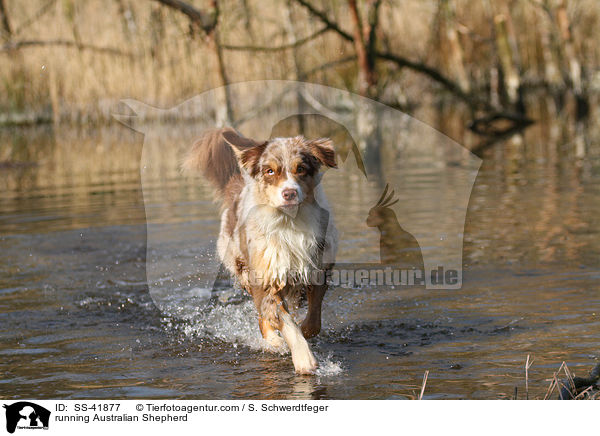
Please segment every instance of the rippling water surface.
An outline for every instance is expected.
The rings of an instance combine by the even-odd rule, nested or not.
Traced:
[[[521,138],[492,146],[484,155],[469,204],[464,235],[464,283],[460,290],[427,290],[420,287],[389,289],[339,286],[328,291],[324,304],[323,333],[311,342],[321,366],[315,377],[294,376],[291,358],[264,349],[250,298],[232,287],[211,290],[194,284],[194,264],[202,265],[203,246],[214,242],[219,220],[207,186],[178,172],[178,153],[195,132],[182,133],[180,144],[164,144],[162,149],[153,151],[157,168],[141,185],[140,164],[143,136],[121,127],[85,131],[5,130],[0,133],[1,160],[14,162],[0,167],[0,391],[2,397],[59,398],[198,398],[393,399],[412,398],[419,389],[425,369],[430,372],[424,398],[504,398],[525,390],[524,366],[528,353],[535,360],[530,372],[530,396],[543,397],[552,374],[564,360],[578,374],[584,374],[597,361],[600,338],[600,167],[597,138],[586,136],[588,155],[581,159],[574,158],[572,135],[554,134],[541,126],[534,126]],[[337,223],[343,235],[339,253],[375,259],[379,248],[377,230],[361,225],[386,184],[379,180],[363,181],[352,172],[323,181],[329,198],[347,198]],[[382,171],[402,201],[404,192],[423,192],[421,204],[401,204],[400,212],[435,227],[441,218],[436,206],[453,194],[432,189],[440,172],[428,172],[424,163],[401,153],[390,153],[382,163]],[[167,291],[158,308],[147,284],[148,258],[173,262],[162,274],[166,289],[173,289],[169,283],[183,283],[175,294]],[[444,163],[449,170],[463,165],[460,156]],[[433,241],[421,250],[435,252],[439,247]],[[147,244],[147,232],[153,232],[152,245]]]

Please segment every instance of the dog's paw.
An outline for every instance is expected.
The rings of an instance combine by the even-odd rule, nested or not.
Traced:
[[[301,330],[304,337],[304,338],[308,339],[314,337],[318,335],[321,329],[320,322],[311,322],[310,320],[306,319],[301,325]]]
[[[306,353],[298,353],[292,356],[295,372],[301,375],[310,375],[314,374],[318,367],[318,363],[316,359],[310,350]]]

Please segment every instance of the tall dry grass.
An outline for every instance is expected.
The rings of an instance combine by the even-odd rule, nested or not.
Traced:
[[[118,49],[122,54],[101,52],[94,49],[48,45],[0,50],[0,113],[35,112],[59,119],[81,121],[109,117],[120,98],[133,98],[166,108],[220,83],[214,54],[208,41],[200,34],[192,35],[187,17],[150,0],[5,0],[14,35],[4,41],[73,41],[87,46]],[[561,84],[565,61],[553,45],[558,44],[556,21],[552,14],[560,0],[387,0],[381,5],[378,44],[382,49],[428,64],[454,80],[466,80],[470,88],[486,94],[499,64],[493,24],[494,16],[508,11],[515,31],[517,51],[515,58],[522,80],[529,83]],[[225,64],[230,81],[301,78],[319,83],[354,90],[356,85],[356,62],[349,61],[325,70],[318,70],[322,65],[354,55],[353,46],[334,32],[327,32],[295,50],[265,52],[225,50]],[[293,21],[296,37],[301,38],[319,30],[324,26],[292,0],[221,0],[219,28],[221,43],[231,45],[276,46],[290,42],[289,15]],[[567,5],[577,59],[581,62],[586,80],[586,93],[600,88],[600,34],[597,30],[600,19],[600,3],[596,0],[571,1]],[[421,74],[377,60],[381,99],[393,103],[422,102],[434,97],[439,86]],[[314,6],[325,11],[348,32],[352,31],[345,1],[311,0]],[[199,8],[209,8],[208,0],[188,0]],[[45,11],[42,16],[27,24],[41,9]]]

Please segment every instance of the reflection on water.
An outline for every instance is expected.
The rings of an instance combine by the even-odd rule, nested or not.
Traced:
[[[0,311],[0,394],[5,397],[122,398],[409,398],[418,390],[424,370],[430,370],[425,398],[500,398],[524,386],[524,363],[528,353],[536,359],[529,373],[530,396],[543,396],[551,373],[565,360],[578,375],[586,372],[598,357],[600,334],[600,165],[597,134],[591,128],[585,131],[586,158],[577,159],[578,132],[565,125],[535,125],[523,135],[488,148],[470,200],[464,236],[464,282],[461,290],[332,288],[324,302],[324,332],[312,342],[322,368],[316,377],[294,376],[290,359],[262,350],[251,302],[243,293],[230,289],[209,292],[193,284],[194,276],[175,275],[177,264],[163,280],[184,283],[185,305],[175,297],[167,315],[156,308],[146,285],[146,215],[160,230],[158,257],[176,253],[177,262],[199,263],[202,250],[188,242],[214,239],[219,221],[207,187],[199,180],[182,176],[177,169],[178,155],[198,132],[193,126],[178,129],[178,141],[150,150],[155,169],[142,193],[139,167],[143,136],[121,127],[86,131],[34,129],[0,131]],[[380,245],[376,214],[368,215],[383,192],[381,181],[361,182],[359,167],[354,174],[332,176],[325,186],[329,197],[346,197],[345,212],[335,214],[344,237],[340,255],[360,254],[377,263]],[[414,155],[383,149],[382,170],[399,200],[396,213],[436,228],[440,202],[452,192],[435,193],[439,177],[451,172],[431,172]],[[435,254],[440,246],[432,239],[420,249]],[[447,168],[461,164],[460,155],[445,158]],[[416,192],[422,194],[415,205],[405,200]]]

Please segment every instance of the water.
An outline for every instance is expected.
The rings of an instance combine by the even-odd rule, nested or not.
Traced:
[[[139,170],[143,136],[119,126],[91,131],[36,129],[0,131],[0,161],[10,160],[21,164],[0,167],[0,300],[0,396],[16,398],[146,398],[397,399],[412,398],[419,392],[424,371],[429,370],[425,399],[486,399],[511,397],[516,385],[522,398],[525,385],[524,364],[529,353],[535,361],[529,372],[530,397],[543,397],[553,373],[564,360],[577,375],[583,375],[597,362],[600,336],[600,161],[594,129],[584,131],[589,153],[581,160],[573,156],[578,133],[565,128],[554,134],[545,126],[533,126],[523,137],[494,145],[486,152],[469,203],[464,234],[464,283],[460,290],[427,290],[417,286],[398,289],[332,288],[325,297],[323,332],[311,343],[321,367],[315,377],[295,376],[289,356],[268,351],[259,335],[251,299],[233,288],[212,290],[195,284],[193,265],[202,261],[203,249],[215,238],[219,220],[206,186],[177,172],[177,155],[166,148],[159,154],[160,168],[142,182]],[[325,186],[329,197],[347,196],[346,208],[353,213],[338,214],[338,226],[345,236],[339,251],[345,256],[358,252],[371,259],[379,248],[377,229],[357,229],[383,188],[379,181],[360,182],[355,175],[333,179]],[[432,190],[436,175],[426,173],[413,161],[392,155],[382,164],[387,180],[404,192],[427,192],[429,201],[402,211],[434,227],[440,215],[433,205],[452,194]],[[171,259],[174,263],[165,272],[163,285],[149,292],[146,259]],[[440,247],[433,241],[420,248],[435,253]],[[186,144],[194,131],[182,133],[181,144]]]

